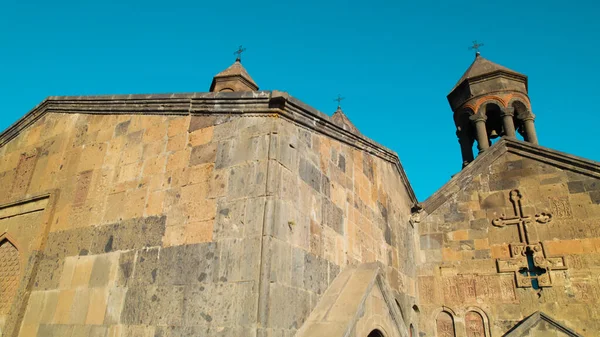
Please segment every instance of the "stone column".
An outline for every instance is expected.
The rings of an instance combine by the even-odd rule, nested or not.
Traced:
[[[506,107],[508,108],[503,108],[501,109],[502,113],[503,123],[504,132],[506,137],[515,139],[516,138],[516,134],[515,129],[513,118],[514,114],[514,108],[512,107]]]
[[[538,141],[534,124],[535,115],[531,114],[526,117],[523,120],[526,138],[527,141],[533,144],[537,145]]]
[[[485,116],[478,114],[470,116],[470,119],[474,124],[476,131],[476,138],[477,140],[479,153],[483,152],[489,148],[489,141],[488,137],[485,123],[487,118]]]
[[[466,130],[462,130],[458,129],[457,134],[458,140],[461,148],[462,160],[462,168],[466,167],[469,163],[473,161],[474,159],[472,148],[474,140],[468,133]]]

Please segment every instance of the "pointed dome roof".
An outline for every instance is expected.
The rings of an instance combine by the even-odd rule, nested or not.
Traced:
[[[211,92],[216,91],[220,91],[224,89],[231,89],[227,91],[258,91],[258,86],[245,69],[238,58],[233,64],[226,69],[216,75],[213,79],[210,89]],[[216,85],[220,83],[221,85]]]
[[[474,61],[453,88],[452,91],[454,91],[460,84],[466,80],[497,72],[497,71],[501,71],[524,77],[527,77],[522,74],[500,65],[493,62],[483,57],[478,53],[477,53]]]
[[[342,110],[338,105],[338,108],[332,116],[331,118],[332,122],[340,127],[345,130],[357,134],[361,134],[358,130],[345,114]]]

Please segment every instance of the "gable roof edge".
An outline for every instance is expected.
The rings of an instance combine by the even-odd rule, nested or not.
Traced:
[[[537,311],[532,314],[526,318],[521,321],[502,336],[505,337],[520,337],[537,323],[542,320],[547,322],[555,328],[569,336],[576,337],[582,337],[581,335],[563,325],[548,315],[541,311]]]
[[[276,114],[294,123],[302,125],[315,131],[385,160],[394,165],[413,207],[418,202],[413,189],[397,154],[393,151],[358,132],[347,130],[333,122],[331,117],[282,91],[256,91],[254,92],[193,93],[175,94],[141,94],[86,96],[51,96],[47,98],[5,130],[0,133],[0,147],[5,145],[17,136],[26,128],[48,113],[114,114],[177,115],[219,114],[225,113],[255,115],[261,114],[268,115]]]
[[[581,174],[600,179],[600,163],[587,159],[519,140],[504,137],[493,145],[485,152],[477,157],[466,167],[455,175],[444,185],[421,204],[424,211],[430,214],[445,202],[450,196],[464,188],[466,184],[471,181],[474,173],[478,171],[483,167],[487,167],[493,162],[506,152],[517,154],[517,155]]]
[[[7,143],[19,135],[21,131],[41,118],[46,112],[46,107],[48,103],[49,98],[46,98],[27,113],[12,124],[6,129],[0,133],[0,147],[4,146]]]

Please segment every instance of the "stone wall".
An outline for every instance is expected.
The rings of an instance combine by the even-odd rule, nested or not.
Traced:
[[[9,314],[3,336],[63,336],[67,334],[97,336],[167,336],[294,335],[336,275],[347,265],[376,261],[381,265],[408,321],[414,320],[409,309],[415,301],[414,230],[408,220],[414,199],[394,155],[365,138],[339,129],[318,112],[304,106],[301,115],[324,124],[308,126],[298,113],[277,108],[282,98],[300,104],[285,94],[267,105],[271,113],[265,113],[267,92],[226,96],[215,106],[209,94],[185,96],[144,101],[137,98],[65,98],[52,100],[22,119],[31,126],[12,128],[2,135],[0,151],[0,185],[9,187],[0,196],[0,210],[38,196],[50,199],[39,220],[33,222],[23,217],[11,219],[14,228],[31,228],[36,238],[27,259],[23,258],[21,288],[11,301],[21,307]],[[16,233],[16,242],[29,241]],[[240,108],[258,113],[240,113]],[[128,113],[137,109],[143,114]]]
[[[359,148],[353,141],[335,139],[284,120],[278,120],[275,133],[271,141],[268,186],[268,193],[273,196],[267,204],[267,214],[274,214],[265,227],[259,322],[261,336],[293,336],[338,273],[348,265],[366,262],[379,262],[387,276],[388,282],[405,305],[404,311],[408,312],[415,294],[414,264],[411,263],[414,252],[413,228],[409,224],[411,202],[395,165]]]
[[[264,213],[268,143],[271,118],[214,116],[178,116],[111,114],[70,114],[48,113],[0,148],[0,185],[6,187],[0,197],[0,206],[46,193],[56,199],[50,210],[49,228],[32,250],[40,252],[38,258],[25,260],[23,269],[36,267],[31,280],[21,280],[30,287],[14,299],[13,303],[29,303],[21,312],[11,312],[15,322],[22,321],[19,336],[65,336],[69,334],[91,336],[154,336],[189,335],[222,336],[254,334],[257,318],[260,242]],[[16,228],[28,228],[33,225],[26,217],[17,218]],[[27,248],[27,238],[8,228],[20,245]],[[3,336],[13,336],[12,331],[17,326],[3,331]],[[33,228],[32,232],[39,233],[41,229]]]
[[[481,167],[456,177],[458,184],[451,183],[448,188],[453,191],[432,210],[427,208],[420,224],[419,295],[422,317],[421,329],[425,336],[438,336],[444,331],[453,336],[447,326],[453,323],[457,336],[500,336],[524,318],[537,311],[541,311],[584,336],[591,336],[600,330],[600,230],[600,181],[592,174],[574,173],[567,162],[560,163],[560,167],[513,153],[504,153],[491,163],[481,157]],[[549,267],[550,271],[539,277],[540,289],[534,289],[529,279],[523,278],[519,272],[524,267],[519,245],[527,242],[535,247],[536,266]],[[528,217],[521,233],[515,219]]]

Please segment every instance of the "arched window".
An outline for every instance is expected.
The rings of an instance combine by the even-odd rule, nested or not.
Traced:
[[[454,321],[452,316],[449,312],[445,311],[441,311],[437,316],[436,321],[436,327],[437,337],[455,337],[455,332]]]
[[[514,109],[514,117],[513,119],[516,131],[522,140],[526,140],[526,135],[524,127],[523,119],[529,115],[529,111],[527,107],[523,102],[519,101],[514,101],[511,105]]]
[[[385,337],[381,331],[376,329],[372,331],[371,331],[367,337]]]
[[[8,313],[18,286],[20,270],[18,251],[14,245],[6,238],[0,237],[0,315],[4,315]]]
[[[495,142],[503,133],[503,124],[501,114],[501,107],[497,103],[491,102],[485,105],[485,114],[487,118],[486,123],[486,129],[488,134],[488,138],[490,142],[490,144]]]
[[[468,307],[465,317],[465,328],[467,337],[490,337],[489,321],[487,316],[485,312],[481,309],[477,307]]]

